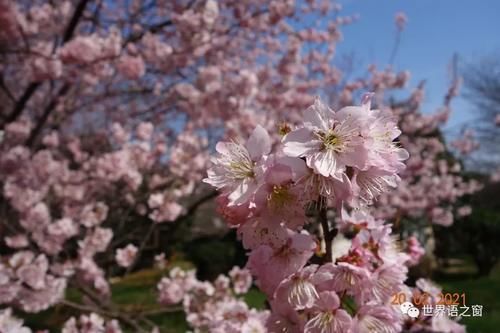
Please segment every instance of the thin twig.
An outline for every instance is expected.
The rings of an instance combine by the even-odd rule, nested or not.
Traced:
[[[327,216],[327,208],[322,206],[319,211],[319,218],[323,231],[323,236],[325,243],[326,250],[325,261],[328,262],[332,262],[332,246],[331,248],[333,237],[331,237],[332,233],[329,226]]]
[[[395,41],[393,47],[389,60],[389,65],[393,65],[398,51],[399,49],[401,36],[401,32],[399,29],[396,33]]]
[[[141,254],[146,246],[151,236],[154,231],[157,224],[156,222],[152,221],[151,225],[148,231],[144,237],[132,264],[127,268],[125,275],[129,274],[135,267],[139,261]]]

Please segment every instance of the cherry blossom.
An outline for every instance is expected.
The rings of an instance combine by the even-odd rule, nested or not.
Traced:
[[[193,331],[236,332],[350,330],[355,332],[382,323],[389,332],[417,324],[398,318],[386,303],[391,292],[422,289],[405,286],[407,267],[416,263],[423,252],[416,238],[395,239],[391,222],[425,220],[448,227],[455,217],[470,213],[466,206],[457,207],[460,198],[481,188],[477,181],[463,179],[459,162],[441,157],[449,150],[437,133],[451,115],[451,99],[457,95],[460,80],[453,80],[442,107],[434,113],[421,112],[425,105],[423,84],[413,89],[410,72],[371,65],[362,77],[347,77],[338,63],[337,48],[341,43],[343,26],[356,23],[357,17],[342,15],[341,6],[327,1],[157,1],[145,7],[137,1],[13,1],[0,0],[0,37],[2,61],[0,136],[1,240],[5,248],[0,257],[0,305],[22,312],[39,312],[55,306],[70,307],[75,316],[66,320],[64,332],[137,330],[143,324],[141,314],[117,313],[115,321],[106,315],[113,306],[111,280],[135,270],[135,258],[153,259],[157,253],[142,253],[160,234],[166,235],[190,218],[215,195],[206,183],[219,191],[215,204],[218,213],[240,237],[249,259],[245,268],[237,268],[213,281],[199,281],[194,272],[173,268],[158,283],[158,300],[164,307],[181,307]],[[253,310],[240,299],[254,280],[267,296],[269,310]],[[421,324],[426,331],[459,330],[461,326],[447,318]],[[65,298],[68,285],[94,299],[71,305]],[[9,329],[30,332],[6,309],[0,316]],[[477,146],[471,136],[464,135],[454,148],[467,153]],[[408,20],[401,12],[394,17],[399,35]],[[159,258],[161,270],[176,261],[165,255]],[[400,101],[391,99],[393,89],[410,89],[398,94]],[[81,311],[92,302],[92,311]]]
[[[126,268],[133,264],[135,260],[138,251],[137,247],[132,244],[128,244],[125,248],[117,249],[116,253],[116,257],[115,257],[118,264],[119,265]]]
[[[23,321],[17,318],[12,315],[12,309],[8,308],[0,311],[0,328],[1,332],[10,333],[31,333],[32,331],[30,328],[23,326]]]
[[[256,177],[263,172],[265,157],[270,152],[271,146],[271,142],[268,134],[262,127],[257,126],[245,145],[239,144],[235,142],[228,142],[218,143],[216,148],[221,157],[213,160],[214,166],[208,173],[208,178],[203,180],[228,194],[229,205],[242,204],[246,202],[248,198],[254,194],[257,188]]]
[[[320,293],[318,301],[316,303],[318,313],[307,322],[304,329],[304,332],[314,333],[325,332],[347,332],[350,330],[352,319],[346,311],[342,309],[339,309],[340,305],[339,297],[333,292],[325,291]]]

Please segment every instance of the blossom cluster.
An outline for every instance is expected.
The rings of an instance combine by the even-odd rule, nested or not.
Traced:
[[[7,333],[32,333],[31,329],[23,325],[23,320],[19,319],[12,315],[12,311],[11,307],[6,309],[0,310],[0,331]]]
[[[212,283],[198,280],[195,275],[195,270],[185,271],[177,267],[171,270],[168,277],[162,278],[157,287],[159,302],[165,305],[173,305],[181,303],[186,315],[187,323],[198,332],[266,332],[265,323],[269,315],[268,311],[259,311],[251,308],[238,296],[246,293],[252,285],[252,278],[249,271],[236,266],[229,272],[229,276],[221,275]]]
[[[412,328],[415,331],[447,332],[466,333],[465,327],[456,322],[449,313],[443,313],[439,315],[434,315],[430,316],[423,311],[420,311],[421,313],[415,323],[413,323]],[[424,296],[426,301],[421,308],[432,308],[437,306],[438,302],[440,302],[440,293],[442,297],[442,292],[441,288],[433,283],[434,282],[421,278],[416,281],[415,287],[406,291],[407,300],[423,298]]]
[[[338,208],[346,204],[345,216],[358,215],[351,207],[366,207],[379,195],[375,217],[391,220],[401,217],[422,217],[443,225],[452,224],[453,214],[468,214],[470,207],[454,208],[458,198],[477,189],[477,184],[462,180],[458,163],[443,163],[437,158],[447,150],[443,142],[432,136],[449,115],[449,109],[429,117],[418,112],[423,99],[422,88],[401,104],[387,105],[385,98],[392,89],[404,88],[410,81],[410,72],[369,66],[366,76],[348,79],[335,64],[336,48],[342,38],[342,27],[354,23],[358,17],[341,15],[341,6],[333,1],[247,0],[155,1],[145,7],[138,1],[0,0],[1,87],[0,134],[0,242],[4,249],[0,257],[0,305],[23,311],[40,311],[62,302],[67,284],[97,293],[96,311],[111,301],[110,275],[132,272],[152,242],[148,235],[164,234],[187,214],[193,214],[199,202],[194,198],[205,190],[201,184],[209,161],[209,149],[222,132],[229,137],[248,134],[259,124],[268,129],[277,127],[281,121],[302,126],[281,125],[282,144],[273,146],[260,127],[246,151],[234,143],[219,146],[237,157],[234,165],[231,157],[224,157],[212,181],[225,193],[217,198],[219,212],[231,226],[237,227],[246,248],[252,251],[253,272],[269,295],[279,282],[261,272],[259,257],[266,258],[289,242],[302,262],[318,261],[317,254],[355,246],[325,229],[319,240],[312,235],[322,233],[309,223],[311,206]],[[375,91],[374,101],[385,111],[347,109],[334,113],[318,101],[315,114],[304,121],[299,113],[314,101],[314,95],[327,91],[337,110],[353,103],[361,91]],[[68,323],[68,327],[106,327],[99,317],[84,315]],[[406,264],[415,264],[422,252],[416,240],[408,240],[405,251],[412,257]],[[411,156],[404,171],[401,162],[407,154],[391,140],[398,135],[397,122],[403,132],[398,138]],[[402,12],[395,17],[399,35],[409,21]],[[236,173],[228,179],[220,175],[234,167]],[[341,231],[350,242],[354,239],[351,231]],[[399,182],[399,186],[391,191],[385,190]],[[450,96],[456,96],[456,89],[450,89]]]
[[[91,313],[88,315],[81,315],[77,320],[75,317],[71,317],[68,321],[65,322],[62,328],[61,333],[96,333],[100,332],[113,333],[122,333],[121,328],[117,320],[111,320],[106,322],[102,317],[95,313]]]
[[[434,224],[448,227],[453,224],[455,214],[461,216],[471,210],[468,206],[457,207],[457,203],[462,196],[473,194],[483,187],[476,179],[465,179],[462,175],[463,167],[458,159],[452,158],[448,149],[440,135],[440,126],[446,122],[451,111],[448,106],[433,114],[425,114],[418,111],[422,104],[423,93],[422,88],[417,88],[406,102],[392,107],[402,131],[400,138],[401,144],[409,151],[410,156],[406,163],[407,168],[400,173],[401,179],[398,187],[389,192],[383,193],[376,204],[375,216],[380,218],[400,220],[408,222],[422,220],[429,221]],[[452,142],[452,146],[464,153],[470,152],[478,147],[470,131],[465,131],[463,138]],[[453,86],[449,90],[457,89]],[[440,191],[434,191],[437,187]]]
[[[149,216],[153,225],[173,221],[182,214],[183,208],[178,202],[180,198],[193,192],[192,182],[179,182],[174,191],[165,191],[162,187],[169,179],[156,174],[154,170],[158,165],[164,143],[154,138],[154,126],[144,121],[137,126],[135,133],[126,130],[120,125],[115,123],[110,130],[110,141],[116,148],[112,151],[90,154],[78,139],[64,140],[55,131],[45,136],[43,149],[33,152],[21,143],[32,128],[30,121],[11,122],[6,128],[1,148],[0,165],[0,179],[3,184],[3,196],[18,219],[7,216],[8,227],[1,236],[7,250],[1,257],[0,272],[0,304],[12,306],[27,312],[38,312],[46,309],[62,300],[69,279],[77,279],[79,284],[89,285],[103,296],[110,296],[109,281],[96,259],[97,254],[116,249],[116,261],[119,266],[130,267],[137,256],[138,248],[131,244],[121,247],[109,247],[113,238],[121,230],[109,228],[109,221],[113,219],[112,209],[124,204],[139,216]],[[140,186],[148,186],[150,190],[145,196],[140,192]],[[122,192],[109,201],[108,192]],[[146,173],[151,178],[145,179]]]
[[[283,139],[274,145],[266,130],[258,125],[245,144],[234,141],[217,143],[216,149],[218,153],[205,181],[220,190],[219,211],[231,226],[236,227],[245,247],[250,251],[247,266],[255,277],[257,285],[267,296],[271,306],[271,314],[267,322],[269,332],[368,332],[377,326],[391,332],[401,332],[405,319],[398,310],[389,304],[392,294],[406,288],[407,267],[421,256],[421,249],[415,241],[410,242],[409,255],[400,251],[396,240],[391,234],[391,226],[369,215],[368,206],[380,195],[396,185],[408,154],[395,140],[401,134],[391,113],[370,109],[370,94],[363,97],[362,106],[347,106],[335,112],[318,99],[304,113],[303,123],[293,130],[290,126],[281,127]],[[319,226],[308,227],[308,213],[315,208],[318,212],[316,221],[321,222],[319,240],[310,232]],[[337,213],[337,222],[329,221],[329,208]],[[326,245],[325,253],[320,249]]]

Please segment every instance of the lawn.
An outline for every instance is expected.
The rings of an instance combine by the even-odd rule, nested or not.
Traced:
[[[183,311],[171,311],[157,303],[157,295],[156,286],[161,277],[168,274],[168,268],[164,270],[145,270],[130,274],[125,279],[115,279],[112,283],[112,299],[114,304],[123,312],[135,315],[139,313],[147,314],[149,320],[160,328],[160,332],[165,333],[176,333],[185,332],[189,330]],[[18,314],[25,319],[25,323],[30,327],[34,329],[48,329],[52,332],[59,332],[64,322],[69,318],[77,314],[74,310],[64,305],[58,305],[48,310],[35,314]],[[265,307],[265,296],[253,287],[248,293],[243,296],[244,299],[250,307],[261,308]],[[73,302],[80,302],[82,295],[73,289],[69,288],[67,291],[67,299]],[[192,268],[189,263],[183,263],[176,262],[175,265],[187,269]],[[125,332],[134,332],[127,330],[126,325],[121,325]]]
[[[500,265],[497,265],[489,277],[476,278],[475,271],[472,267],[465,267],[461,272],[446,273],[442,273],[437,276],[436,280],[443,288],[443,292],[458,293],[465,293],[467,306],[477,304],[483,306],[483,317],[466,317],[460,322],[466,325],[468,333],[496,333],[500,332]]]

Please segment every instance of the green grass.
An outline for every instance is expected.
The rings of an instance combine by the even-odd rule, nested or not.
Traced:
[[[466,262],[457,270],[447,270],[438,274],[435,279],[443,288],[444,292],[466,294],[466,302],[468,306],[475,304],[483,305],[483,316],[463,318],[461,323],[466,325],[468,333],[500,333],[500,264],[495,268],[489,277],[476,278],[474,275],[475,271],[470,262]],[[119,279],[112,282],[113,301],[121,310],[131,314],[146,311],[160,311],[165,310],[156,301],[157,294],[156,285],[162,276],[166,275],[167,270],[144,270],[130,275],[123,279]],[[78,315],[76,311],[65,306],[59,305],[47,311],[32,315],[20,314],[33,329],[48,329],[52,332],[59,332],[63,323],[71,316]],[[170,333],[185,332],[189,330],[182,311],[164,312],[148,316],[149,319],[159,327],[161,332]],[[253,288],[242,297],[250,307],[261,309],[266,308],[266,298],[257,288]],[[67,299],[77,302],[81,299],[81,295],[73,289],[67,289]],[[175,263],[186,269],[192,268],[188,263]],[[128,333],[127,327],[123,325],[124,330]]]
[[[486,277],[477,278],[471,271],[467,269],[460,273],[453,273],[441,274],[435,279],[443,288],[443,292],[458,293],[465,293],[467,306],[476,304],[483,305],[483,317],[464,317],[460,322],[466,325],[468,333],[496,333],[500,332],[500,265],[497,265],[488,278]]]
[[[114,279],[111,284],[112,294],[112,300],[121,312],[127,313],[133,315],[142,312],[159,312],[158,314],[148,315],[147,318],[157,325],[162,333],[170,333],[185,332],[189,330],[183,311],[163,312],[166,308],[157,303],[157,293],[156,286],[161,277],[167,275],[168,269],[163,270],[145,270],[131,274],[123,279]],[[34,329],[48,329],[52,332],[59,332],[64,322],[72,316],[79,317],[79,312],[65,305],[58,305],[47,310],[34,314],[17,314],[25,320],[26,325]],[[66,292],[66,299],[80,304],[82,296],[76,289],[68,288]],[[193,267],[188,263],[182,262],[176,262],[175,266],[179,266],[184,269],[188,269]],[[125,332],[134,332],[125,325],[121,325]]]
[[[112,301],[121,311],[132,315],[140,313],[156,313],[146,316],[150,321],[157,325],[162,333],[177,333],[189,331],[185,316],[183,311],[164,311],[168,309],[157,303],[157,293],[156,286],[162,276],[168,275],[168,271],[172,266],[176,266],[186,269],[192,268],[192,265],[186,262],[178,262],[164,270],[145,270],[133,273],[122,279],[113,279],[111,284],[112,292]],[[59,332],[64,322],[72,316],[79,317],[79,312],[65,305],[58,305],[48,310],[35,314],[17,314],[25,320],[26,325],[34,329],[48,329],[52,332]],[[249,306],[260,309],[265,308],[265,296],[256,288],[252,288],[248,293],[242,296]],[[81,303],[82,296],[77,290],[69,288],[66,292],[66,299],[76,303]],[[134,332],[125,325],[121,325],[124,332]]]

